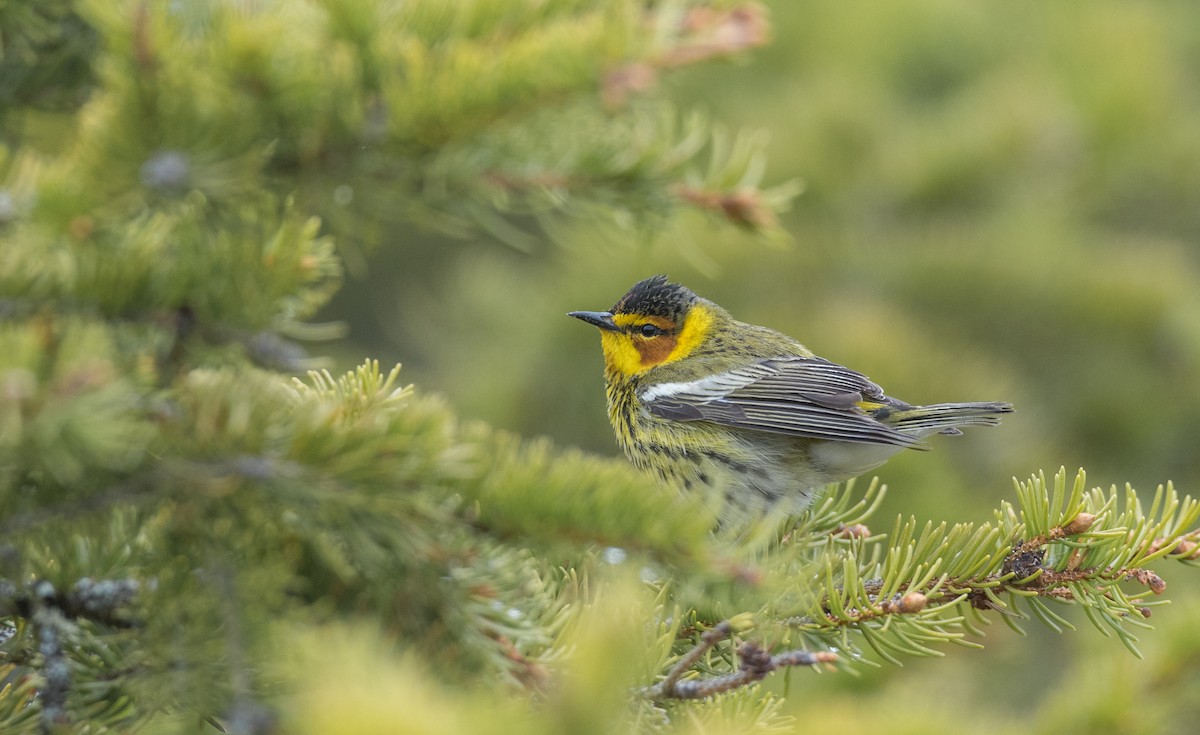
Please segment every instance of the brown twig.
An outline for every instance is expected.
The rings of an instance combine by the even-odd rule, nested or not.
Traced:
[[[602,80],[601,92],[604,103],[610,108],[622,107],[631,95],[652,88],[656,85],[660,70],[681,67],[716,58],[729,58],[752,48],[766,44],[770,39],[769,25],[765,8],[757,2],[747,2],[739,6],[726,9],[699,7],[688,10],[677,25],[669,30],[673,32],[673,43],[650,57],[622,65],[608,72]]]
[[[721,214],[735,224],[754,229],[767,229],[777,225],[777,218],[767,203],[763,201],[761,192],[751,189],[741,189],[730,192],[679,185],[672,190],[680,199],[694,206]]]
[[[654,700],[673,699],[703,699],[759,681],[781,668],[800,666],[811,666],[822,663],[834,663],[839,659],[834,652],[817,652],[793,650],[773,655],[755,642],[744,642],[738,648],[739,666],[736,672],[708,678],[681,680],[682,675],[692,668],[706,652],[717,643],[730,635],[731,627],[728,621],[724,621],[703,634],[701,641],[679,660],[663,680],[647,690],[647,696]]]
[[[664,693],[673,691],[681,678],[703,655],[720,641],[730,636],[732,631],[732,625],[727,621],[723,621],[702,634],[701,641],[682,657],[668,673],[662,682],[652,688]],[[652,694],[652,698],[659,698]]]

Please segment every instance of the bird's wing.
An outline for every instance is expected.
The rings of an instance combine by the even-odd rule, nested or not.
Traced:
[[[640,393],[643,405],[652,415],[676,421],[705,421],[732,427],[808,438],[919,447],[921,441],[875,419],[860,403],[901,404],[885,397],[881,388],[863,375],[824,359],[795,357],[765,360],[751,365],[688,382],[655,384]]]

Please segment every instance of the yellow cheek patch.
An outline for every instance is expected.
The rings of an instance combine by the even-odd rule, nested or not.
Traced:
[[[631,336],[626,333],[601,330],[602,349],[607,370],[623,375],[634,375],[644,370],[641,363],[641,355],[633,343]]]
[[[713,323],[713,315],[709,308],[702,303],[698,303],[690,309],[672,350],[662,362],[666,363],[685,358],[690,354],[707,338]]]

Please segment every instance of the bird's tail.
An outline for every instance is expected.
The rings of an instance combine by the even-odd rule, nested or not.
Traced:
[[[1013,412],[1012,404],[1001,402],[971,402],[967,403],[949,403],[910,407],[898,410],[889,418],[888,423],[895,428],[903,432],[923,436],[935,433],[952,434],[961,434],[957,427],[977,425],[996,425],[1000,423],[1000,415]]]

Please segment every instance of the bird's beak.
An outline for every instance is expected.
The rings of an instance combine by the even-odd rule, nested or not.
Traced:
[[[574,317],[597,327],[603,330],[612,331],[622,331],[620,327],[615,324],[613,320],[613,315],[609,312],[580,311],[568,312],[568,316]]]

